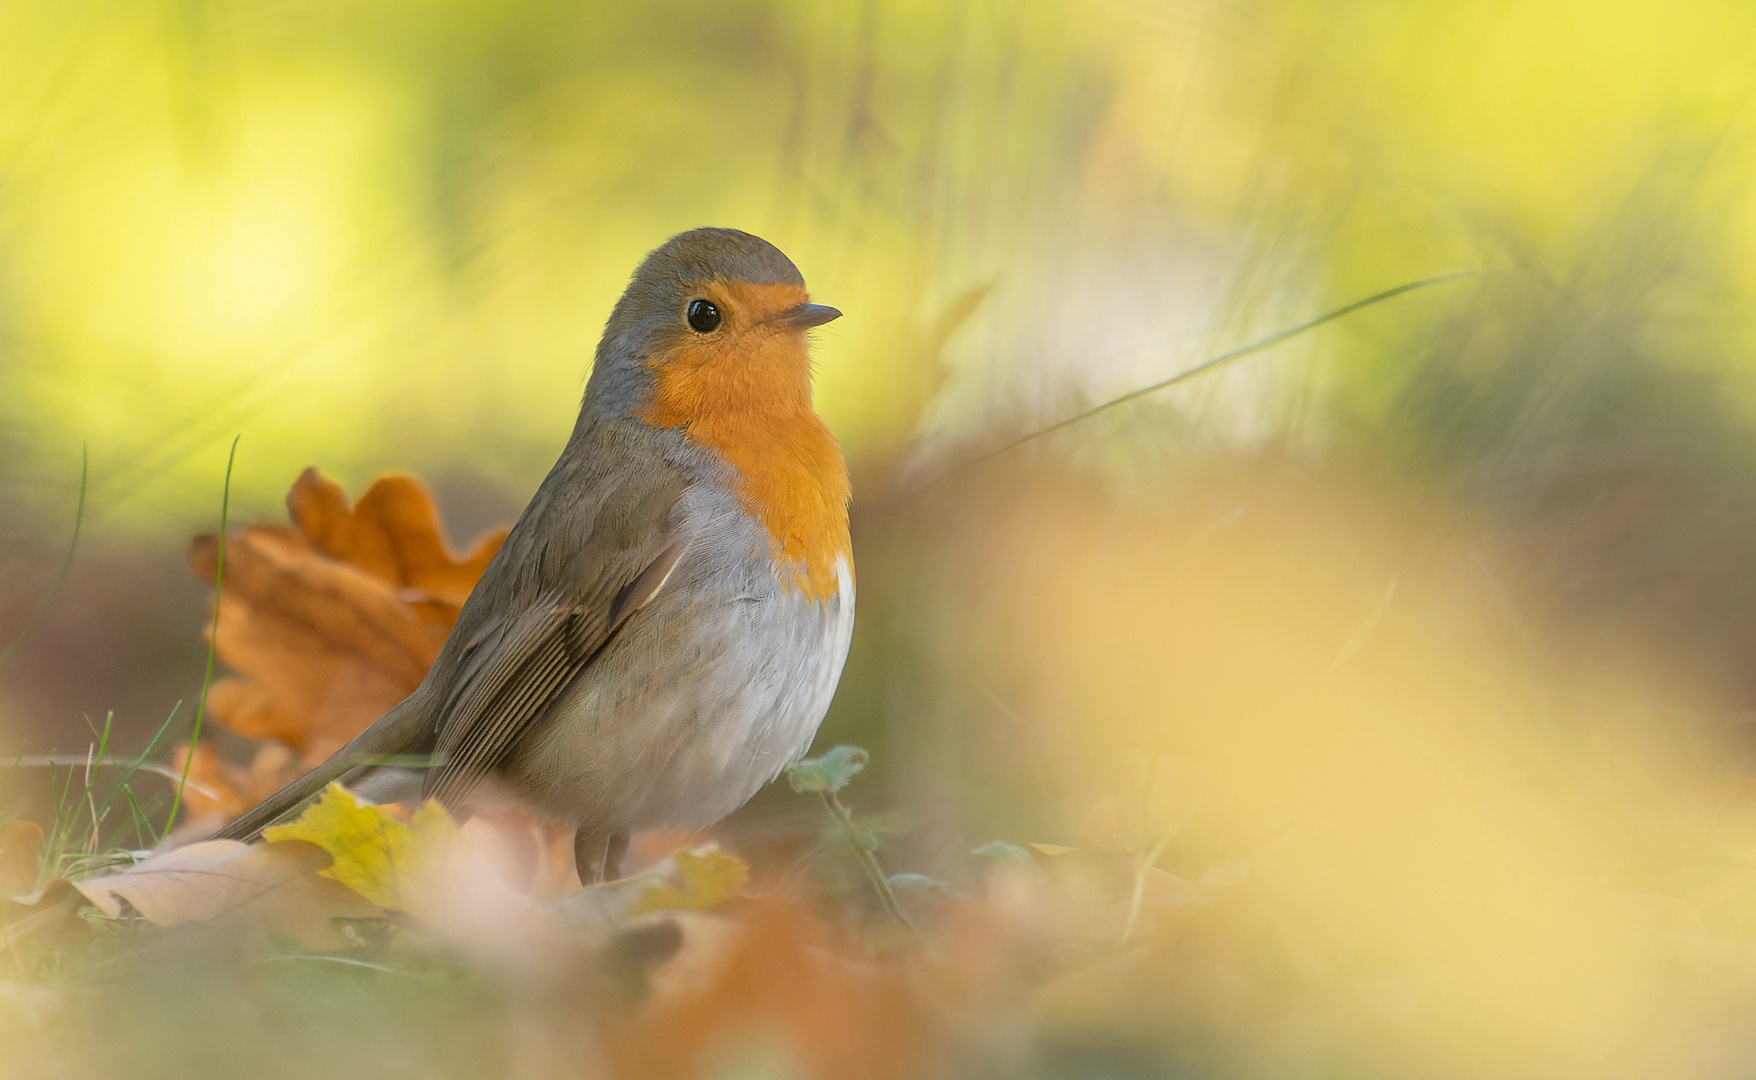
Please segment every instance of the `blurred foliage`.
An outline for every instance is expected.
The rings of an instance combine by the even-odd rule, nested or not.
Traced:
[[[392,468],[430,480],[456,525],[450,491],[492,491],[519,505],[564,440],[603,318],[641,254],[680,228],[721,223],[771,238],[846,317],[819,333],[818,401],[854,461],[861,615],[854,653],[822,741],[871,747],[871,774],[849,792],[863,823],[882,791],[909,815],[886,830],[884,863],[982,894],[981,919],[935,924],[953,940],[1008,926],[961,1044],[989,1075],[1737,1075],[1746,1060],[1754,800],[1748,716],[1756,713],[1756,431],[1751,412],[1756,338],[1755,9],[1724,1],[1042,0],[569,4],[551,0],[155,0],[0,5],[0,595],[40,596],[72,513],[81,442],[90,445],[93,536],[172,550],[214,518],[225,445],[239,432],[238,519],[277,518],[285,485],[314,463],[355,491]],[[1398,299],[925,488],[981,448],[1378,290],[1460,267],[1484,274]],[[774,788],[722,831],[759,867],[787,862],[816,827],[802,799]],[[489,1001],[510,1030],[520,1011],[474,981],[449,975],[417,1004],[375,982],[359,996],[406,1032]],[[1201,910],[1155,896],[1147,954],[1093,959],[1119,937],[1118,881],[1141,890],[1150,870],[1204,884]],[[267,1002],[348,1035],[336,984],[289,964],[257,982]],[[144,1010],[104,1006],[121,1033],[175,1028],[128,962]],[[247,1014],[220,978],[188,980],[190,1012]],[[98,663],[92,625],[58,646],[81,665]],[[1103,918],[1044,930],[1058,902]]]
[[[240,491],[267,505],[302,466],[319,461],[352,484],[387,466],[473,475],[528,491],[565,431],[601,320],[639,254],[673,231],[710,221],[772,237],[802,265],[817,294],[851,313],[820,342],[822,405],[857,456],[896,446],[938,384],[941,345],[952,383],[933,418],[943,425],[1128,387],[1333,300],[1441,269],[1482,264],[1525,271],[1561,292],[1593,289],[1577,268],[1602,260],[1605,229],[1632,220],[1648,231],[1612,272],[1709,287],[1711,310],[1686,312],[1691,360],[1711,368],[1749,340],[1738,302],[1749,298],[1748,53],[1756,17],[1736,4],[1166,2],[823,5],[745,0],[579,5],[537,0],[330,4],[221,0],[128,4],[12,4],[0,17],[0,478],[12,503],[39,510],[65,501],[80,440],[93,444],[95,510],[130,529],[183,523],[210,507],[215,449],[241,430]],[[1359,411],[1382,412],[1411,374],[1403,342],[1443,301],[1428,298],[1301,346],[1186,396],[1228,398],[1231,428],[1264,432],[1264,376],[1287,411],[1319,382]],[[990,284],[968,328],[943,342],[943,315]]]

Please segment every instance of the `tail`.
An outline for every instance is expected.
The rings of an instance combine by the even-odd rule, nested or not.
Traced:
[[[264,829],[294,814],[332,782],[344,780],[379,764],[378,759],[391,755],[420,752],[429,733],[422,694],[418,691],[393,708],[326,760],[215,833],[213,838],[252,841],[257,840]]]

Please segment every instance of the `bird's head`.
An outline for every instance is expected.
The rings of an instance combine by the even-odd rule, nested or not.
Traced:
[[[851,581],[847,470],[838,444],[813,408],[807,331],[840,316],[836,309],[811,303],[799,271],[785,255],[764,240],[736,230],[709,228],[683,232],[646,257],[613,312],[599,346],[582,413],[630,417],[655,428],[675,430],[731,468],[727,477],[745,509],[767,532],[772,556],[807,595],[825,602]]]
[[[607,412],[629,412],[662,426],[685,426],[706,412],[743,411],[760,416],[811,410],[810,363],[806,331],[841,316],[835,308],[811,303],[800,272],[782,252],[757,236],[731,229],[703,228],[677,235],[646,256],[612,313],[596,355],[587,400]]]

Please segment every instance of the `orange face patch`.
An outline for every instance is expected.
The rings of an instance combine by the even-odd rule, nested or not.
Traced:
[[[809,357],[804,333],[771,321],[807,300],[806,291],[796,286],[715,283],[701,290],[722,311],[723,325],[713,333],[689,336],[666,354],[648,360],[655,377],[652,399],[637,415],[651,425],[683,429],[692,440],[714,451],[738,471],[737,493],[744,507],[765,527],[774,559],[795,568],[796,584],[809,595],[821,601],[838,590],[837,559],[851,559],[847,512],[849,481],[839,445],[812,407]]]

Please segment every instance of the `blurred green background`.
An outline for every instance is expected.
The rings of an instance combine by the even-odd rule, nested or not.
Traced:
[[[572,4],[534,0],[337,3],[185,1],[5,5],[0,17],[0,636],[9,641],[47,596],[44,619],[0,676],[0,731],[31,744],[83,745],[87,718],[113,708],[136,731],[199,683],[202,591],[180,563],[183,538],[214,526],[227,445],[240,435],[233,518],[273,517],[298,470],[315,463],[357,492],[374,474],[409,469],[436,486],[457,541],[515,514],[565,438],[602,320],[637,259],[673,231],[710,222],[757,231],[793,255],[819,298],[849,313],[817,340],[819,403],[854,461],[861,527],[907,512],[896,481],[930,475],[962,454],[1368,293],[1436,272],[1483,267],[1487,275],[1398,300],[1051,439],[1033,454],[1114,482],[1212,451],[1364,463],[1414,490],[1454,494],[1526,530],[1534,588],[1553,610],[1630,622],[1726,687],[1729,713],[1756,705],[1742,559],[1756,527],[1748,484],[1752,261],[1752,10],[1732,3],[1123,2]],[[84,538],[66,589],[50,592],[76,503],[82,448],[91,462]],[[837,708],[848,731],[910,722],[865,682]],[[891,658],[870,628],[855,674]],[[876,599],[863,625],[891,626]]]
[[[1662,745],[1748,775],[1756,691],[1756,114],[1756,7],[1717,0],[1403,0],[1143,0],[916,2],[409,0],[73,0],[0,4],[0,648],[42,614],[0,673],[0,748],[84,750],[88,719],[114,709],[128,750],[201,685],[206,590],[182,561],[187,537],[216,527],[228,445],[239,436],[232,520],[280,519],[285,489],[310,464],[358,492],[377,474],[406,469],[434,486],[456,543],[515,515],[565,440],[603,320],[639,257],[677,230],[713,223],[760,233],[798,262],[816,298],[847,313],[816,336],[818,404],[852,459],[862,608],[852,661],[822,739],[870,745],[889,802],[908,808],[912,865],[951,877],[970,840],[1067,836],[1073,779],[1030,755],[1021,720],[978,673],[1005,637],[969,600],[1012,496],[1048,521],[1069,515],[1068,488],[1153,515],[1180,512],[1179,479],[1219,461],[1339,478],[1429,518],[1426,551],[1460,535],[1490,535],[1468,591],[1498,604],[1531,640],[1559,626],[1578,656],[1638,655],[1642,672],[1593,691],[1668,723]],[[1077,426],[920,493],[919,485],[994,444],[1361,297],[1436,273],[1483,272],[1394,300]],[[82,453],[90,456],[84,530],[65,588],[54,588],[78,498]]]
[[[1170,396],[1185,436],[1236,444],[1401,438],[1394,461],[1480,460],[1582,380],[1604,383],[1602,344],[1668,386],[1678,380],[1741,432],[1747,413],[1752,275],[1751,10],[1733,3],[1345,2],[849,3],[249,2],[6,4],[0,18],[0,631],[14,631],[49,583],[72,516],[82,444],[91,457],[86,557],[35,655],[13,664],[0,722],[28,731],[120,704],[142,708],[188,676],[192,651],[135,630],[193,625],[200,596],[171,569],[180,539],[216,519],[226,444],[242,434],[234,491],[239,518],[270,515],[298,470],[315,463],[355,488],[383,470],[410,469],[436,484],[460,535],[514,512],[562,442],[606,311],[640,255],[672,232],[710,222],[768,236],[799,262],[818,297],[849,312],[818,341],[820,405],[858,465],[867,497],[912,437],[1017,426],[1144,382],[1335,303],[1436,271],[1490,266],[1503,280],[1398,302]],[[111,678],[115,649],[79,647],[100,632],[139,661]],[[32,677],[76,649],[83,675]],[[1622,369],[1598,398],[1644,376]],[[1670,407],[1633,392],[1637,412]]]
[[[943,356],[952,379],[932,419],[967,423],[1013,397],[1046,411],[1067,392],[1122,389],[1322,305],[1430,272],[1484,264],[1528,271],[1553,288],[1627,289],[1634,303],[1667,284],[1691,286],[1669,360],[1715,371],[1745,343],[1737,302],[1749,290],[1750,12],[1735,4],[1414,3],[565,4],[500,1],[420,4],[189,3],[8,5],[0,31],[0,257],[3,261],[5,476],[10,534],[58,526],[68,511],[82,441],[91,447],[93,520],[108,535],[176,535],[213,517],[225,444],[245,434],[236,487],[244,508],[270,507],[298,469],[314,461],[354,483],[392,466],[525,491],[554,456],[606,310],[641,253],[680,228],[717,221],[771,236],[804,267],[816,292],[852,316],[820,341],[822,405],[854,457],[884,453],[912,431],[928,389],[937,320],[966,289],[994,288]],[[1402,311],[1286,351],[1323,349],[1325,400],[1373,412],[1414,372],[1383,339]],[[1256,408],[1273,396],[1254,373],[1235,396]],[[1311,357],[1266,366],[1308,381]]]

